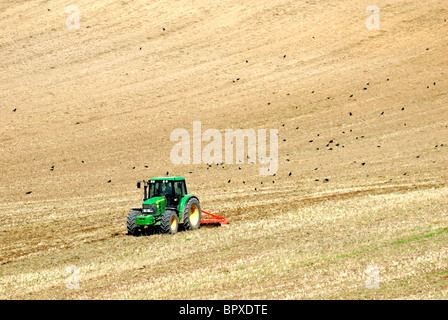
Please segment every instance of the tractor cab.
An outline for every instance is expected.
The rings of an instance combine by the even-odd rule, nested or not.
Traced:
[[[144,185],[144,196],[143,200],[145,203],[146,200],[158,197],[162,197],[166,199],[166,207],[168,208],[177,209],[181,199],[187,194],[187,190],[185,180],[183,177],[170,177],[166,178],[154,178],[147,181],[143,181]],[[138,182],[136,187],[141,188],[141,182]]]
[[[160,180],[152,179],[148,181],[148,198],[159,197],[165,197],[166,201],[166,205],[169,209],[171,207],[177,209],[180,199],[187,194],[185,180],[178,178],[172,178],[170,179],[164,179]]]

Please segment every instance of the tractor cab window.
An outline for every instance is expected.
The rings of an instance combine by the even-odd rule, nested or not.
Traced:
[[[163,196],[172,196],[173,193],[172,182],[167,180],[157,180],[155,181],[150,181],[149,184],[150,184],[149,191],[149,196],[150,198],[154,197]]]
[[[176,198],[180,199],[181,198],[185,195],[186,195],[185,181],[176,181],[174,184],[174,189]]]
[[[167,202],[167,206],[177,206],[180,200],[183,196],[187,194],[186,186],[185,185],[185,181],[159,180],[153,180],[149,182],[149,198],[161,196],[166,198]]]

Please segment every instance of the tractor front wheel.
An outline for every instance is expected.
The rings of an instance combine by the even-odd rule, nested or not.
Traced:
[[[135,210],[133,210],[128,214],[127,221],[127,226],[128,234],[131,235],[138,235],[138,227],[136,221],[137,216],[140,215],[140,212]]]
[[[162,233],[175,234],[177,233],[179,225],[179,218],[175,210],[166,210],[164,214],[162,215],[161,224],[161,229]]]
[[[184,225],[187,230],[194,230],[199,228],[201,223],[201,210],[199,200],[196,198],[191,198],[187,203],[185,206],[184,213]]]

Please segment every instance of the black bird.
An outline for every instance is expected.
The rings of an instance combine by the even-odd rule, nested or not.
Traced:
[[[228,183],[232,182],[230,181],[232,180],[228,180]]]
[[[284,55],[283,58],[286,58],[286,55]]]
[[[108,180],[108,183],[111,183],[111,180]]]
[[[361,163],[362,166],[366,165],[365,164],[365,162]]]
[[[11,111],[16,112],[17,108],[15,108]]]
[[[404,111],[405,108],[403,106],[401,110]]]
[[[328,182],[330,180],[326,178],[325,180],[324,178],[324,182]]]
[[[83,159],[82,162],[83,163],[85,163]]]
[[[384,115],[384,111],[380,113],[382,114],[380,115]]]
[[[32,193],[32,191],[29,191],[25,193],[27,194],[27,195]]]
[[[289,172],[289,176],[293,175],[292,174],[292,172]]]
[[[353,96],[353,94],[351,94],[350,97],[351,99]]]
[[[166,173],[167,177],[169,174],[168,170]]]
[[[352,112],[350,112],[349,115],[352,116]]]

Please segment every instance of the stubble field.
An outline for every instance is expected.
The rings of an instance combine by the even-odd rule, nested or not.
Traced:
[[[66,29],[65,1],[3,1],[0,5],[0,86],[1,145],[0,215],[0,299],[446,299],[448,295],[448,124],[447,67],[448,13],[444,1],[379,1],[381,24],[379,30],[369,30],[365,26],[367,1],[290,1],[196,1],[97,1],[77,0],[81,22],[79,30]],[[170,159],[172,130],[182,127],[192,133],[193,121],[201,121],[203,129],[278,129],[279,167],[275,176],[259,175],[260,164],[174,165]],[[126,235],[126,216],[130,209],[139,205],[142,194],[135,186],[137,180],[165,175],[186,177],[188,191],[198,195],[203,209],[230,219],[229,227],[204,227],[194,232],[136,237]],[[79,288],[67,288],[71,265],[79,269]],[[379,288],[367,289],[371,267],[378,271]]]

